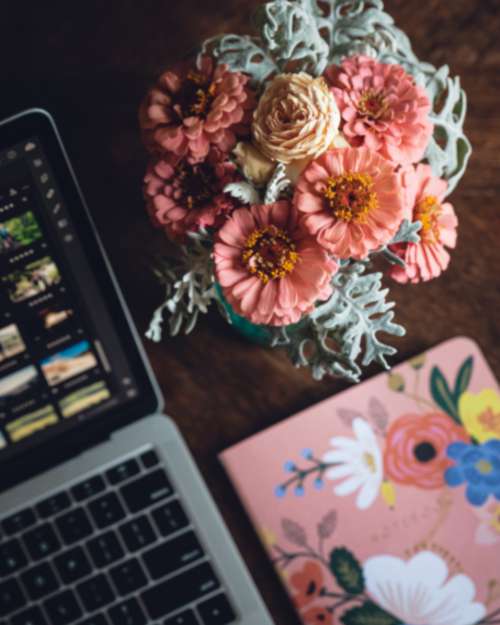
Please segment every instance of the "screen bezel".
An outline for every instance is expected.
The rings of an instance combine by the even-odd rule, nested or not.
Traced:
[[[77,454],[101,440],[108,438],[113,431],[127,424],[161,410],[163,406],[162,397],[129,313],[85,202],[54,121],[49,113],[41,109],[30,109],[0,123],[0,150],[6,149],[18,143],[36,136],[40,140],[61,191],[66,208],[74,224],[78,224],[78,236],[86,252],[86,257],[100,291],[106,294],[105,303],[111,315],[135,380],[138,393],[136,398],[105,413],[58,434],[43,442],[5,460],[0,459],[1,473],[10,477],[5,480],[0,475],[0,490],[26,479]],[[5,471],[5,465],[15,465],[12,470]]]

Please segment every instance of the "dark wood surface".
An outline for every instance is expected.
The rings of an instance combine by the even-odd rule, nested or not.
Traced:
[[[247,32],[256,0],[98,0],[44,3],[7,0],[2,3],[2,34],[0,38],[0,115],[7,115],[27,106],[42,105],[52,111],[60,127],[93,214],[138,327],[143,334],[152,310],[160,301],[161,292],[148,271],[152,253],[162,251],[164,238],[151,228],[143,210],[141,180],[146,157],[139,140],[136,111],[143,93],[161,70],[195,48],[202,39],[221,31]],[[454,74],[460,74],[470,102],[466,128],[475,149],[466,175],[452,199],[460,220],[459,242],[449,270],[441,279],[417,286],[392,286],[392,294],[397,303],[397,319],[408,327],[407,337],[396,341],[400,351],[395,363],[457,334],[473,337],[483,349],[496,375],[500,377],[500,106],[500,0],[387,0],[386,8],[409,35],[419,56],[437,65],[448,63]],[[181,429],[278,625],[291,625],[298,622],[215,456],[220,450],[347,386],[339,381],[314,382],[306,370],[295,370],[282,354],[249,344],[235,334],[214,311],[203,319],[193,335],[145,345],[166,398],[168,410]]]

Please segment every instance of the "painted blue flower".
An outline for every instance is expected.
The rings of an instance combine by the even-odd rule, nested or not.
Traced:
[[[454,442],[447,448],[447,455],[454,461],[454,465],[446,470],[444,475],[446,483],[453,488],[466,483],[466,498],[473,506],[482,506],[491,495],[500,501],[500,440],[490,440],[480,445],[467,444],[463,442]]]

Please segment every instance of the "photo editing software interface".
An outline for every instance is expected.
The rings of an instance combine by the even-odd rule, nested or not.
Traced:
[[[23,448],[40,442],[89,418],[98,417],[109,410],[133,400],[137,395],[137,388],[108,311],[86,259],[76,231],[40,142],[35,137],[0,153],[0,460],[17,453]]]

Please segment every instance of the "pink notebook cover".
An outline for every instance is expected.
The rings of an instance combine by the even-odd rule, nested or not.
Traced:
[[[497,383],[477,345],[469,339],[455,338],[393,369],[318,404],[224,451],[220,457],[303,622],[309,625],[495,625],[500,623],[500,397]]]

